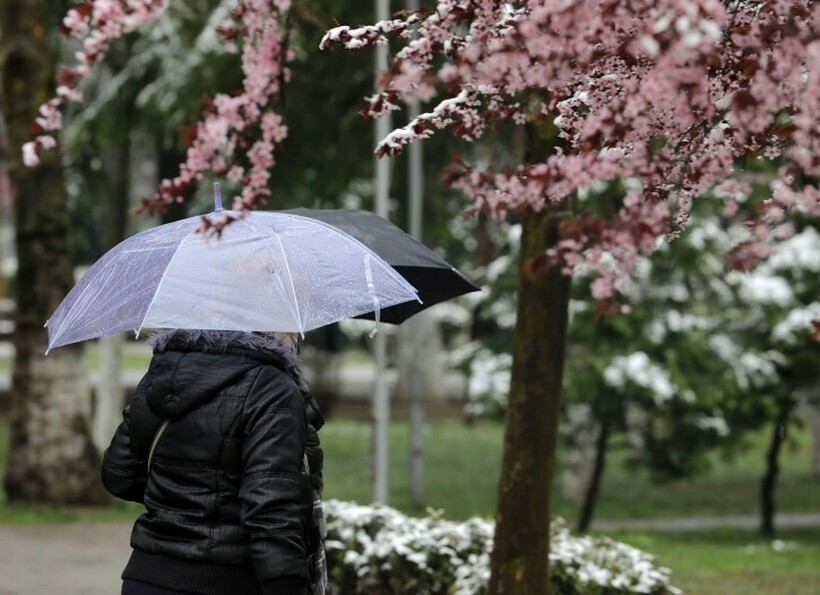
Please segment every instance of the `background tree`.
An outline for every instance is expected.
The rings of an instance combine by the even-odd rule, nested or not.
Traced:
[[[704,196],[693,207],[692,224],[677,241],[666,243],[655,253],[642,257],[625,292],[629,313],[614,317],[597,316],[589,294],[591,279],[579,271],[573,291],[563,414],[562,451],[565,480],[582,503],[577,523],[580,531],[590,528],[610,446],[628,450],[627,465],[649,470],[654,481],[675,480],[707,471],[714,451],[728,458],[750,447],[749,436],[769,427],[773,429],[768,447],[760,451],[761,483],[760,501],[761,525],[766,535],[772,535],[778,461],[789,428],[796,420],[797,405],[815,399],[818,344],[809,337],[810,322],[818,313],[816,278],[820,248],[815,219],[799,216],[796,234],[778,244],[776,252],[760,266],[747,273],[727,272],[723,256],[744,232],[740,217],[725,214],[723,201]],[[469,356],[471,384],[477,387],[468,411],[480,415],[496,415],[506,409],[510,367],[506,358],[504,337],[496,329],[498,343],[469,344],[456,354]],[[487,268],[493,290],[484,296],[487,316],[510,324],[512,291],[496,292],[510,283],[509,256],[503,254]],[[516,232],[495,239],[517,255]],[[736,197],[750,213],[759,208],[759,197]]]
[[[211,19],[224,20],[230,14],[226,2],[200,1],[170,4],[160,17],[142,29],[133,32],[114,42],[83,87],[87,102],[71,104],[65,114],[63,132],[73,221],[75,254],[79,263],[90,264],[125,237],[128,231],[151,223],[150,217],[132,219],[129,215],[138,197],[154,191],[165,168],[177,165],[184,153],[178,129],[188,123],[206,89],[231,88],[240,82],[239,69],[235,56],[227,56],[215,36]],[[102,337],[99,342],[100,359],[94,401],[94,438],[100,452],[106,447],[121,417],[124,397],[122,366],[125,334]],[[184,215],[183,208],[162,214],[165,221]]]
[[[500,120],[530,125],[549,138],[552,125],[560,137],[546,156],[529,143],[522,164],[510,172],[458,164],[450,180],[476,200],[477,207],[502,217],[515,211],[523,222],[518,310],[490,589],[491,593],[547,593],[549,502],[557,431],[565,329],[569,299],[567,274],[580,262],[600,273],[591,294],[610,308],[625,271],[633,270],[640,252],[654,249],[657,237],[676,234],[687,222],[693,198],[733,175],[735,159],[750,153],[779,161],[780,169],[766,210],[818,209],[816,185],[811,181],[818,171],[817,139],[813,132],[818,78],[812,73],[817,59],[809,49],[817,38],[818,6],[801,1],[762,5],[754,2],[632,2],[600,1],[561,3],[439,0],[431,9],[361,28],[339,27],[329,32],[323,43],[355,49],[415,30],[418,36],[399,50],[386,78],[386,91],[369,99],[367,111],[376,117],[399,108],[403,95],[446,96],[436,107],[384,138],[376,153],[394,154],[404,145],[446,128],[472,140]],[[602,214],[574,202],[575,193],[597,180],[633,179],[639,182]],[[773,219],[752,227],[754,234],[734,251],[734,264],[746,266],[767,250],[768,230],[783,223]]]
[[[801,217],[796,221],[797,233],[782,242],[777,253],[749,274],[734,274],[730,278],[739,302],[746,307],[730,322],[733,340],[719,343],[722,358],[736,368],[747,368],[748,381],[738,375],[747,400],[758,403],[756,408],[745,402],[735,404],[738,415],[770,426],[771,431],[760,488],[760,532],[767,537],[775,533],[775,497],[779,471],[779,458],[787,439],[788,429],[796,423],[797,405],[815,400],[818,391],[817,370],[820,365],[820,345],[810,335],[808,323],[820,314],[818,276],[820,265],[816,256],[820,250],[820,239],[816,219]]]
[[[39,171],[24,168],[19,149],[28,139],[39,105],[53,92],[57,53],[57,16],[61,11],[61,3],[45,0],[22,3],[6,0],[1,5],[3,111],[10,148],[9,167],[15,199],[18,270],[16,280],[17,313],[14,340],[15,353],[12,398],[9,416],[11,433],[9,457],[4,482],[9,501],[84,504],[99,502],[105,498],[98,479],[99,459],[91,438],[90,416],[91,408],[90,390],[85,376],[81,349],[72,347],[45,357],[47,341],[43,324],[73,283],[73,269],[69,242],[68,207],[59,152],[50,152]]]

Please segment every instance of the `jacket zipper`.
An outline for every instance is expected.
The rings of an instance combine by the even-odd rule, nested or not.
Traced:
[[[156,449],[170,422],[170,420],[166,418],[159,427],[150,447],[147,463],[147,472],[150,473],[151,466],[153,457]]]

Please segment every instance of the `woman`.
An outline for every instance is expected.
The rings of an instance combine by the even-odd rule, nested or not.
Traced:
[[[314,515],[314,495],[320,493],[322,456],[317,433],[323,422],[315,403],[309,398],[294,341],[289,335],[227,331],[175,331],[158,334],[151,341],[155,351],[148,371],[139,384],[104,457],[102,475],[104,486],[116,497],[145,504],[146,510],[136,521],[131,535],[132,555],[124,570],[122,595],[154,595],[184,593],[204,595],[286,595],[324,592],[323,566],[321,504]]]

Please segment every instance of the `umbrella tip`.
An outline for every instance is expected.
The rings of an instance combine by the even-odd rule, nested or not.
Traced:
[[[219,182],[214,182],[213,186],[214,196],[214,212],[219,212],[223,211],[222,196],[221,191],[221,187]]]

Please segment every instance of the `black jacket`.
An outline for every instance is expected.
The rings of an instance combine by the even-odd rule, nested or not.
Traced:
[[[105,487],[116,497],[143,503],[147,511],[136,520],[131,539],[134,552],[122,576],[172,589],[209,595],[304,593],[309,583],[308,535],[312,504],[311,484],[303,463],[307,442],[313,443],[311,467],[321,466],[321,453],[315,433],[322,419],[298,384],[300,380],[291,363],[276,352],[255,350],[231,344],[215,346],[191,340],[175,340],[171,340],[155,353],[149,368],[124,412],[124,418],[104,456],[102,475]],[[149,474],[147,458],[159,427],[164,419],[171,420],[154,451]]]

